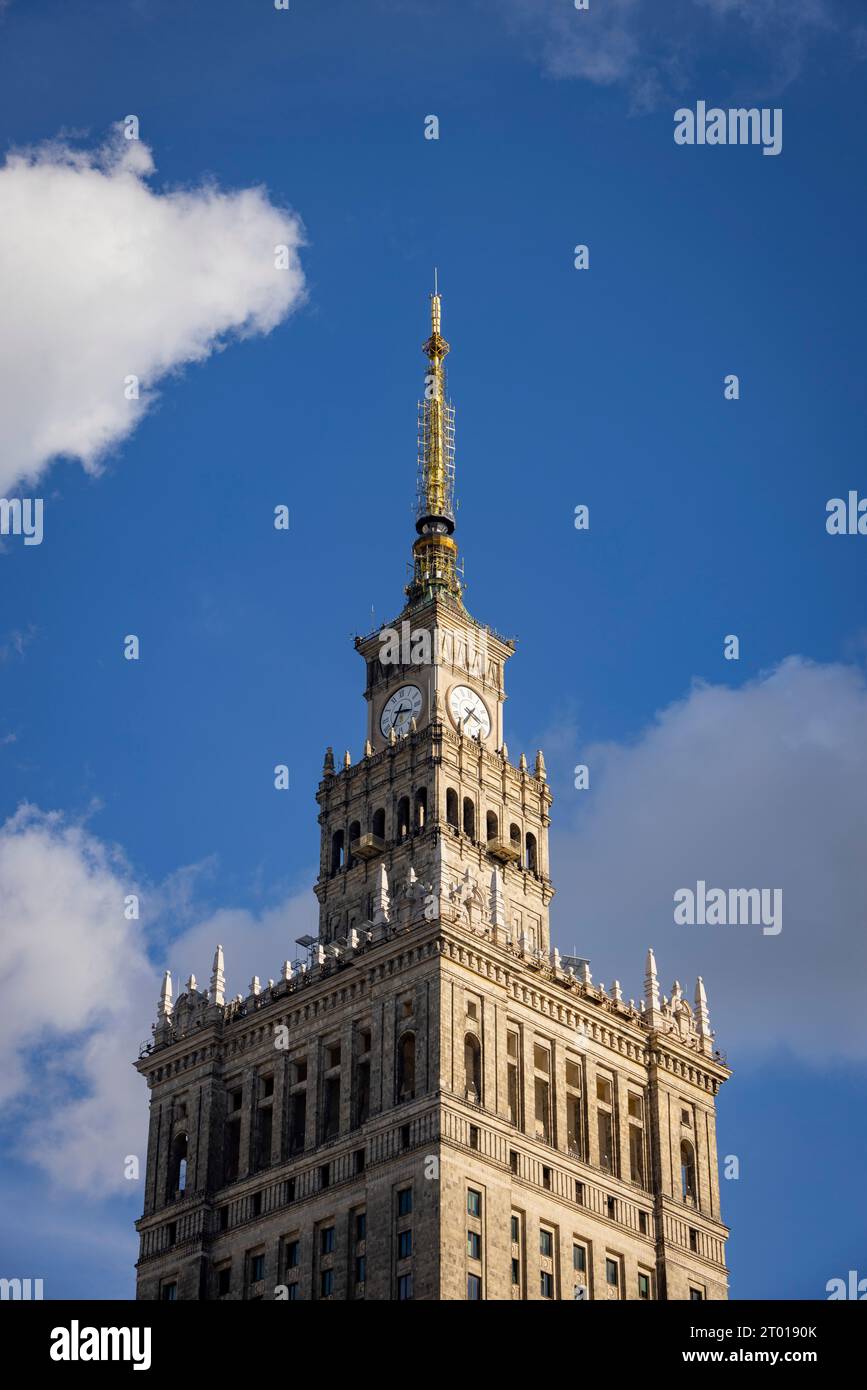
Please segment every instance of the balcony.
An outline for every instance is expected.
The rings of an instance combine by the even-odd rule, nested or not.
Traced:
[[[486,845],[487,853],[504,864],[519,862],[521,856],[520,843],[514,843],[497,837],[488,840]]]
[[[379,836],[372,833],[368,833],[350,842],[350,855],[352,859],[359,859],[368,860],[376,858],[385,851],[385,841]]]

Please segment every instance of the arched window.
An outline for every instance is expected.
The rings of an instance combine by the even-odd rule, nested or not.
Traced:
[[[335,874],[344,866],[344,830],[340,829],[332,834],[331,861],[331,873]]]
[[[402,840],[406,838],[409,833],[410,802],[408,797],[403,797],[398,801],[397,816],[397,836],[398,840]]]
[[[458,797],[456,790],[447,787],[446,798],[446,814],[447,824],[459,829]]]
[[[185,1190],[187,1173],[188,1137],[185,1133],[179,1133],[173,1140],[170,1152],[168,1182],[169,1197],[172,1198]]]
[[[385,812],[384,808],[379,808],[374,812],[372,820],[372,833],[381,839],[385,840]]]
[[[510,827],[510,843],[513,849],[516,850],[518,857],[520,857],[521,841],[521,832],[520,827],[513,822]]]
[[[680,1147],[682,1196],[685,1201],[695,1203],[696,1199],[696,1182],[695,1153],[692,1145],[689,1141],[683,1140]]]
[[[495,812],[488,810],[486,818],[486,837],[488,841],[497,840],[499,832],[498,822],[498,818]]]
[[[471,838],[475,838],[475,809],[474,804],[471,798],[465,797],[463,801],[463,831]]]
[[[537,872],[537,850],[536,837],[531,833],[526,834],[526,859],[525,861],[527,870],[533,872]]]
[[[427,813],[427,795],[426,788],[423,787],[416,790],[415,798],[414,827],[416,831],[423,831],[425,825]]]
[[[415,1033],[407,1032],[401,1036],[398,1051],[398,1102],[413,1099],[415,1092]]]
[[[347,853],[347,867],[352,867],[354,860],[352,853],[352,845],[360,838],[361,832],[360,822],[354,821],[350,824],[349,831]]]
[[[465,1080],[467,1097],[472,1100],[481,1103],[482,1099],[482,1082],[481,1045],[478,1038],[474,1034],[469,1033],[465,1034]]]

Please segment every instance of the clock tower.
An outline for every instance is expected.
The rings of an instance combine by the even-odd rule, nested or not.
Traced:
[[[550,949],[548,835],[552,802],[543,755],[510,757],[504,732],[505,670],[515,645],[472,617],[464,604],[454,518],[454,411],[447,398],[440,296],[434,290],[419,424],[418,503],[411,575],[402,609],[388,626],[355,640],[365,671],[366,737],[359,757],[327,751],[316,797],[320,814],[319,935],[299,938],[300,956],[231,998],[226,989],[228,963],[218,945],[207,990],[192,975],[177,999],[166,971],[152,1037],[136,1061],[152,1096],[136,1297],[146,1300],[453,1300],[724,1299],[727,1285],[717,1166],[715,1097],[729,1070],[713,1042],[703,981],[689,1003],[678,981],[662,995],[653,951],[648,951],[640,1002],[593,981],[588,961]]]
[[[355,765],[347,751],[339,777],[329,750],[318,796],[322,831],[320,873],[316,888],[321,910],[321,941],[330,943],[372,921],[382,900],[411,890],[433,910],[446,899],[474,894],[479,909],[495,904],[496,928],[503,940],[542,953],[549,949],[548,907],[554,892],[548,874],[548,834],[551,800],[543,755],[537,751],[531,770],[523,753],[516,767],[510,760],[504,732],[505,668],[515,644],[474,619],[465,608],[454,531],[454,408],[447,397],[445,361],[450,346],[441,333],[441,296],[431,294],[431,331],[422,348],[428,360],[419,407],[417,513],[412,572],[403,609],[391,624],[355,640],[366,670],[367,734],[364,758]]]

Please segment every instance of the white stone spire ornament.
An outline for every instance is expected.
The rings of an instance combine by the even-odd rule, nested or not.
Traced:
[[[711,1031],[706,991],[703,983],[703,979],[699,976],[697,980],[695,991],[695,1006],[696,1028],[701,1041],[702,1050],[709,1056],[712,1050],[712,1041],[713,1035]]]
[[[660,1000],[660,991],[655,958],[652,948],[649,948],[646,956],[644,1003],[645,1007],[643,1013],[644,1020],[650,1028],[655,1028],[661,1026],[664,1017]]]
[[[366,739],[364,747],[364,757],[367,758],[373,756],[373,747],[370,739]]]
[[[547,773],[543,753],[541,749],[536,752],[535,767],[535,775],[537,779],[542,782],[547,782]]]
[[[225,983],[223,945],[218,945],[214,957],[210,985],[210,998],[212,1003],[221,1006],[225,1003]]]
[[[622,1002],[623,996],[619,980],[615,979],[612,988],[612,997],[617,1003]]]
[[[291,961],[287,959],[283,963],[281,975],[282,980],[287,981],[291,981],[293,976],[293,970]]]
[[[261,989],[259,977],[254,975],[251,980],[249,990],[250,995],[257,996],[259,995]]]
[[[195,974],[191,974],[187,982],[186,987],[187,993],[195,993],[197,990],[197,983]]]
[[[173,1008],[172,995],[172,985],[171,972],[166,970],[163,979],[158,1006],[158,1018],[168,1020],[171,1016]]]
[[[380,864],[376,878],[376,885],[373,896],[373,925],[379,927],[384,927],[390,921],[390,903],[388,877],[384,864]]]
[[[522,773],[526,773],[528,768],[527,761],[525,753],[522,752],[520,756],[519,763],[519,769]]]
[[[343,765],[345,769],[351,768],[351,756],[349,750],[345,750],[344,757]]]

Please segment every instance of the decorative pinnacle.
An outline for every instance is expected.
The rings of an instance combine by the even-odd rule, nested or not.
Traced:
[[[225,987],[224,958],[222,945],[218,945],[214,957],[210,985],[210,999],[211,1003],[222,1006],[225,1001]]]
[[[419,405],[418,502],[416,528],[418,534],[413,546],[413,579],[405,591],[412,602],[444,591],[458,600],[462,594],[457,572],[457,546],[451,536],[455,529],[453,495],[454,463],[454,409],[447,401],[444,361],[450,349],[441,332],[441,299],[435,270],[434,292],[430,295],[431,333],[421,348],[429,360],[423,402]]]

